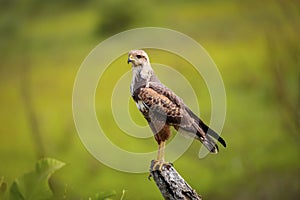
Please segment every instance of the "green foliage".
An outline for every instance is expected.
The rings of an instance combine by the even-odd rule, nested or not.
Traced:
[[[4,177],[1,177],[0,182],[0,199],[3,199],[4,198],[7,187],[7,185],[4,181]]]
[[[53,158],[43,158],[37,162],[35,166],[35,170],[25,174],[15,180],[12,184],[9,191],[9,200],[45,200],[56,199],[51,188],[49,184],[49,180],[52,174],[56,171],[63,167],[66,164]],[[116,195],[116,191],[104,191],[97,193],[93,196],[88,198],[88,200],[110,200]],[[6,199],[6,193],[7,185],[4,181],[4,177],[1,177],[0,182],[0,200]],[[65,199],[68,194],[64,194]],[[124,190],[123,192],[122,198],[124,195]]]
[[[10,189],[10,200],[41,200],[50,199],[53,194],[48,182],[50,177],[55,171],[59,169],[66,164],[62,162],[51,158],[45,158],[40,160],[36,163],[35,170],[31,172],[25,174],[14,181]]]
[[[145,7],[144,2],[137,1],[133,3],[132,1],[128,0],[118,0],[114,1],[106,0],[101,2],[100,7],[101,12],[99,12],[99,19],[98,24],[96,30],[96,34],[99,35],[103,35],[107,36],[118,33],[118,32],[123,31],[124,31],[132,26],[137,20],[141,20],[144,17],[145,9],[142,9]]]

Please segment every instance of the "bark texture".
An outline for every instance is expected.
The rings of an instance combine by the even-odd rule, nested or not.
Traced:
[[[161,170],[152,170],[154,165],[155,161],[151,161],[150,173],[159,189],[164,199],[169,200],[202,200],[201,196],[197,194],[197,193],[180,175],[171,164],[163,164]]]

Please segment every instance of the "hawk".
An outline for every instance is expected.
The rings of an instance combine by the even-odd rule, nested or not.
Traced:
[[[220,142],[225,148],[226,146],[225,140],[219,136],[216,132],[211,129],[195,114],[187,106],[180,97],[179,97],[172,91],[164,85],[163,85],[155,74],[151,66],[148,55],[142,50],[133,50],[129,52],[127,62],[132,64],[132,81],[130,87],[130,93],[138,108],[148,123],[159,146],[157,159],[156,161],[157,165],[162,166],[164,163],[164,152],[165,144],[171,134],[170,127],[173,126],[176,131],[181,130],[180,132],[186,133],[198,140],[212,153],[218,153],[218,147],[213,138]]]

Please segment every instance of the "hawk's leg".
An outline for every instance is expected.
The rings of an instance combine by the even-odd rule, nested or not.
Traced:
[[[157,160],[154,160],[154,162],[151,168],[151,171],[155,171],[157,170],[162,171],[163,166],[168,167],[172,166],[172,163],[166,162],[165,163],[164,157],[165,141],[161,141],[159,144],[158,154],[157,156]]]
[[[157,159],[159,161],[164,162],[164,153],[165,145],[165,141],[161,141],[159,145]]]
[[[150,171],[158,171],[156,170],[162,171],[163,168],[168,168],[173,165],[171,164],[173,163],[165,162],[164,158],[164,154],[165,146],[167,139],[170,137],[171,133],[169,125],[165,124],[161,130],[156,134],[155,133],[155,138],[159,146],[158,150],[157,159],[158,160],[153,160],[151,164]],[[152,130],[156,130],[155,128],[152,128]],[[150,127],[154,127],[152,126],[150,125]],[[157,131],[153,131],[155,132]],[[151,175],[150,176],[151,178]]]

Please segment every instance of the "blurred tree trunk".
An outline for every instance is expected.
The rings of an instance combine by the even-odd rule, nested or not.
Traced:
[[[45,149],[42,140],[42,135],[39,126],[37,114],[34,107],[34,103],[32,94],[31,75],[31,58],[30,51],[34,40],[28,32],[28,28],[31,21],[35,17],[30,11],[30,7],[24,7],[15,5],[19,16],[18,21],[18,26],[14,29],[15,33],[15,38],[14,42],[17,47],[16,49],[17,55],[21,55],[15,59],[20,59],[20,85],[21,99],[23,103],[24,107],[25,116],[28,122],[30,132],[32,136],[34,147],[35,145],[35,151],[37,159],[39,159],[45,155]]]
[[[295,5],[292,1],[285,1],[279,0],[275,3],[278,10],[274,19],[268,19],[267,23],[272,24],[271,29],[269,25],[265,30],[269,59],[267,64],[269,67],[271,75],[274,81],[274,92],[277,98],[278,107],[283,123],[285,129],[296,137],[300,137],[300,70],[300,56],[299,35],[300,31],[299,24],[299,6]]]
[[[45,154],[45,152],[42,140],[41,133],[39,127],[36,113],[34,109],[34,105],[31,92],[30,73],[30,63],[28,59],[28,57],[24,56],[23,60],[22,58],[23,64],[21,67],[20,79],[22,80],[20,81],[21,87],[21,97],[24,104],[24,108],[25,114],[29,124],[30,130],[36,150],[36,155],[38,159],[43,157]]]

